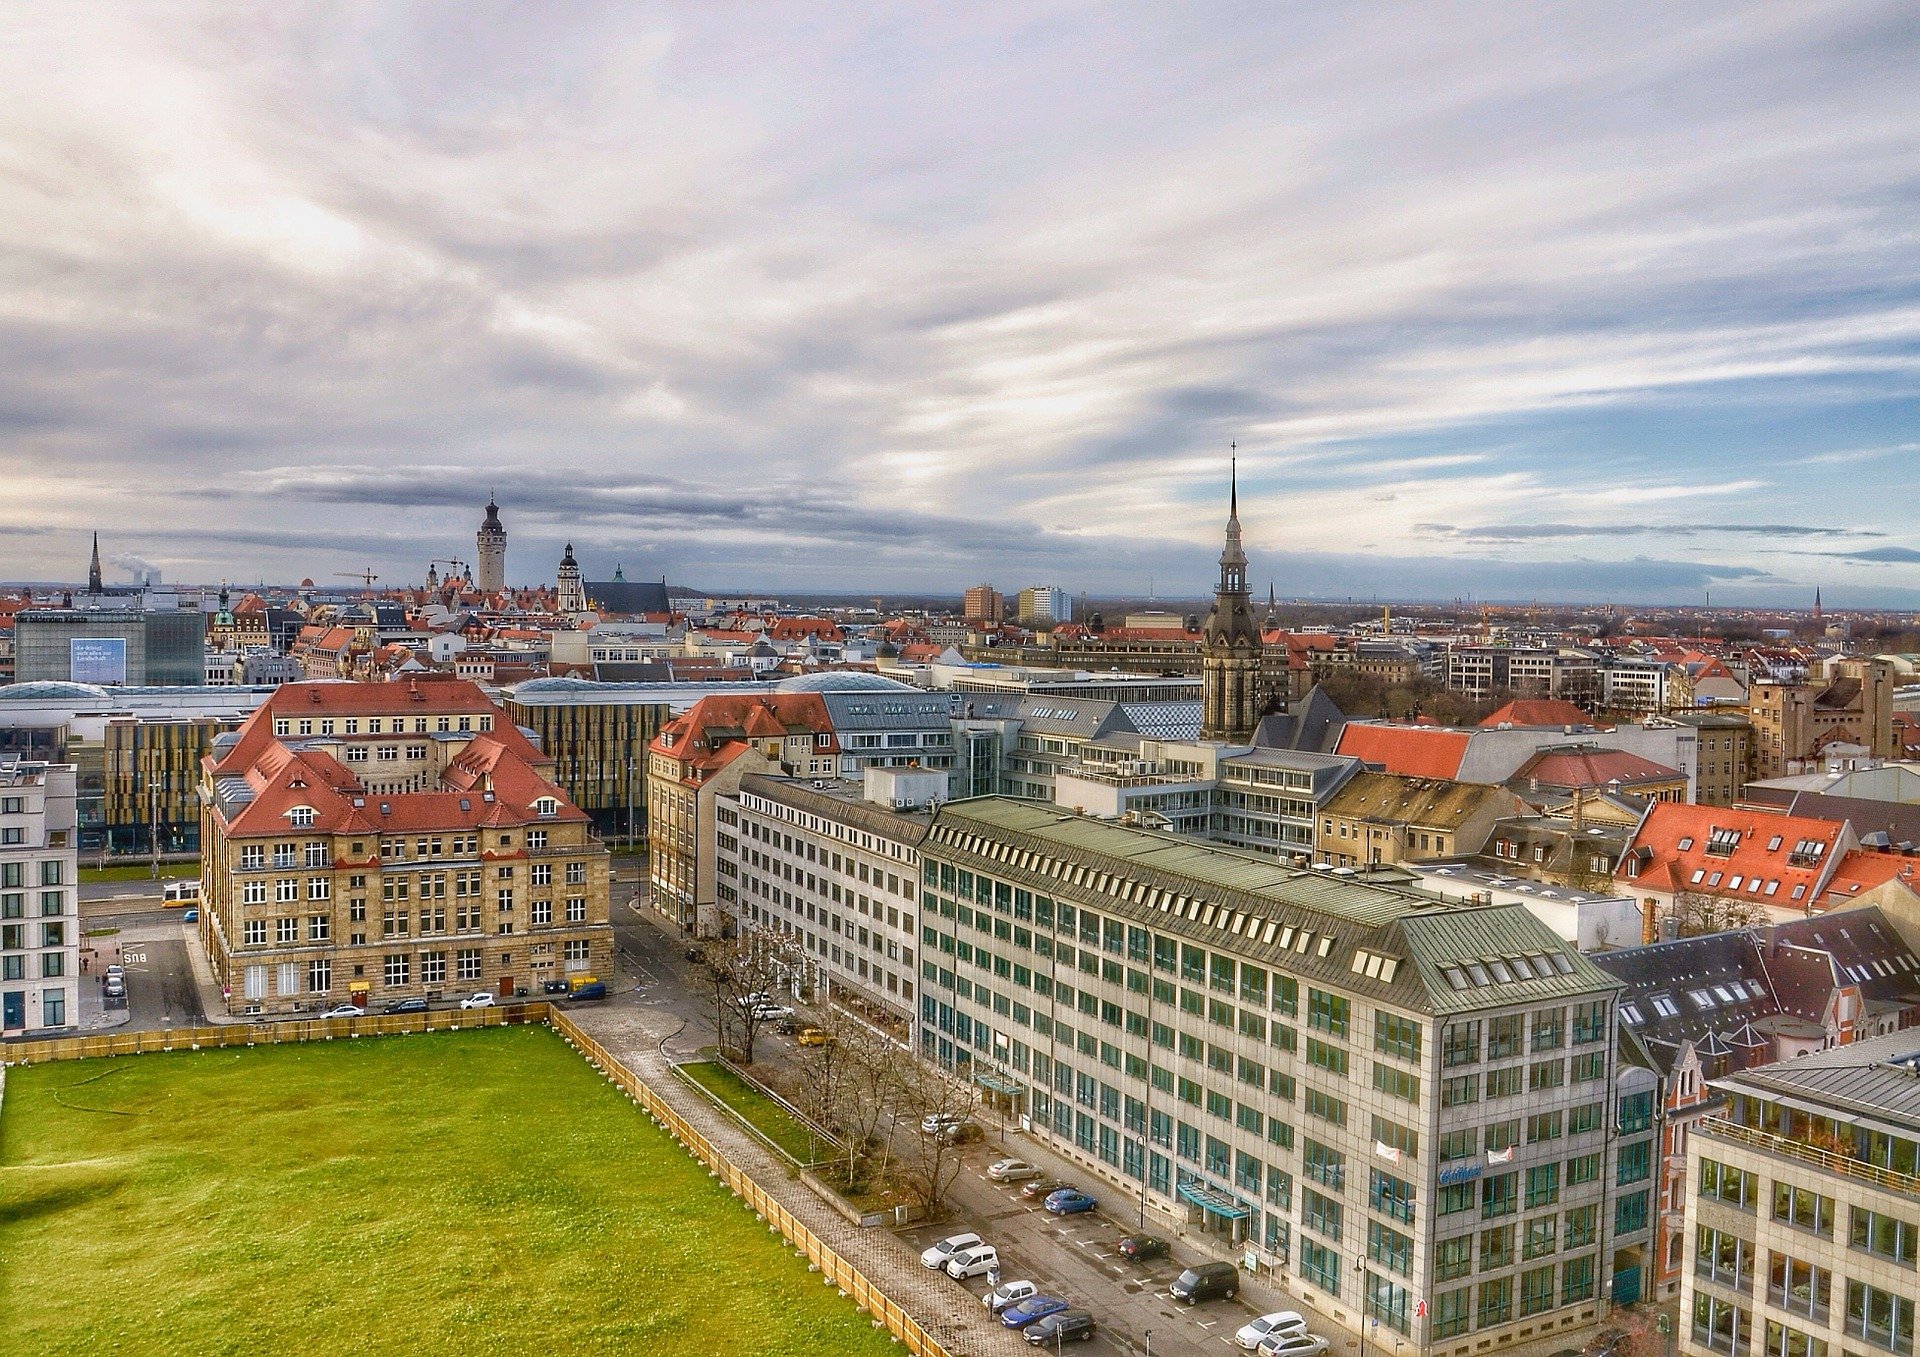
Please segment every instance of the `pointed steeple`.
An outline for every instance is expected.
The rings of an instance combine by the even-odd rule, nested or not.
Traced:
[[[89,573],[89,592],[96,595],[103,592],[103,579],[97,530],[93,534],[91,559]]]

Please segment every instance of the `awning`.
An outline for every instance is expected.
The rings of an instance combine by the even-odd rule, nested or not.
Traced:
[[[1007,1095],[1017,1095],[1023,1092],[1023,1087],[1018,1081],[990,1070],[977,1070],[973,1077],[975,1083],[992,1091]]]
[[[1181,1197],[1211,1213],[1227,1219],[1241,1219],[1251,1215],[1251,1209],[1225,1190],[1203,1183],[1189,1183],[1180,1183],[1177,1190]]]

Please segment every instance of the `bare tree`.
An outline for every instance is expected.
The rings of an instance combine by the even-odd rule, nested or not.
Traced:
[[[807,1109],[841,1136],[845,1144],[844,1181],[849,1190],[860,1190],[876,1177],[885,1178],[891,1161],[892,1139],[881,1130],[897,1112],[904,1068],[912,1059],[911,1053],[885,1034],[837,1010],[822,1021],[827,1042],[807,1049],[808,1082],[806,1088]]]
[[[1673,910],[1678,936],[1692,936],[1755,927],[1766,921],[1765,907],[1753,902],[1683,890],[1675,896]]]
[[[713,1005],[716,1036],[720,1047],[744,1064],[752,1064],[759,1031],[769,1019],[761,1016],[764,1006],[777,1006],[799,964],[798,950],[785,935],[759,926],[744,926],[736,937],[711,940],[703,945],[701,979]]]
[[[898,1100],[901,1113],[912,1118],[915,1139],[905,1175],[907,1185],[931,1219],[944,1215],[946,1196],[961,1169],[960,1141],[950,1128],[966,1124],[977,1106],[978,1094],[974,1086],[929,1062],[909,1057],[901,1062],[902,1080]]]

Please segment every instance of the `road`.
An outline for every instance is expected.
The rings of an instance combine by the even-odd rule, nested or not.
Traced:
[[[110,1019],[124,1012],[126,1027],[149,1030],[204,1024],[205,1015],[187,951],[190,929],[177,910],[116,913],[104,918],[97,909],[83,907],[84,921],[89,930],[107,926],[119,932],[86,939],[93,949],[82,985],[81,1012],[83,1028],[98,1028],[102,1014]],[[116,962],[127,967],[127,995],[124,1001],[105,1000],[103,993],[105,967]]]

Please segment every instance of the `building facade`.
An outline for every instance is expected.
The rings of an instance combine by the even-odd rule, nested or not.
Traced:
[[[221,738],[202,764],[202,897],[198,936],[234,1014],[268,1014],[486,990],[509,996],[570,976],[611,974],[612,934],[608,911],[608,855],[583,813],[550,778],[551,766],[475,685],[450,682],[283,685],[236,733]]]
[[[1004,601],[1000,592],[989,585],[983,584],[968,588],[964,594],[963,614],[968,620],[997,623],[1003,620]]]
[[[736,795],[722,800],[715,820],[721,905],[737,918],[788,936],[806,959],[803,981],[818,1000],[838,999],[904,1035],[914,1018],[917,980],[919,846],[932,820],[923,800],[917,810],[895,808],[896,795],[877,805],[861,788],[825,788],[803,780],[755,774],[744,777]],[[874,780],[890,792],[898,777],[880,773]]]
[[[1912,1033],[1897,1033],[1713,1081],[1724,1105],[1697,1124],[1688,1152],[1687,1255],[1679,1329],[1680,1349],[1691,1357],[1837,1357],[1883,1353],[1909,1357],[1915,1350],[1920,1258],[1920,1073]]]
[[[15,617],[15,670],[17,682],[68,681],[104,686],[202,687],[205,680],[205,624],[198,609],[89,608],[24,610]]]
[[[77,827],[74,768],[30,761],[0,764],[0,1035],[12,1036],[30,1032],[57,1032],[77,1026],[80,930],[77,899]]]
[[[1450,1357],[1573,1332],[1605,1315],[1620,1225],[1645,1232],[1644,1218],[1614,1216],[1621,1183],[1642,1194],[1646,1140],[1622,1138],[1614,1088],[1613,981],[1517,906],[1464,908],[1024,803],[993,799],[945,806],[921,846],[921,1053],[971,1079],[1056,1149],[1152,1211],[1184,1222],[1234,1260],[1248,1260],[1352,1331]]]
[[[1824,673],[1812,682],[1757,682],[1750,686],[1747,714],[1754,730],[1752,776],[1760,780],[1819,768],[1825,751],[1832,745],[1847,746],[1883,760],[1900,756],[1892,726],[1893,692],[1897,678],[1892,665],[1885,660],[1840,658],[1825,662]]]

